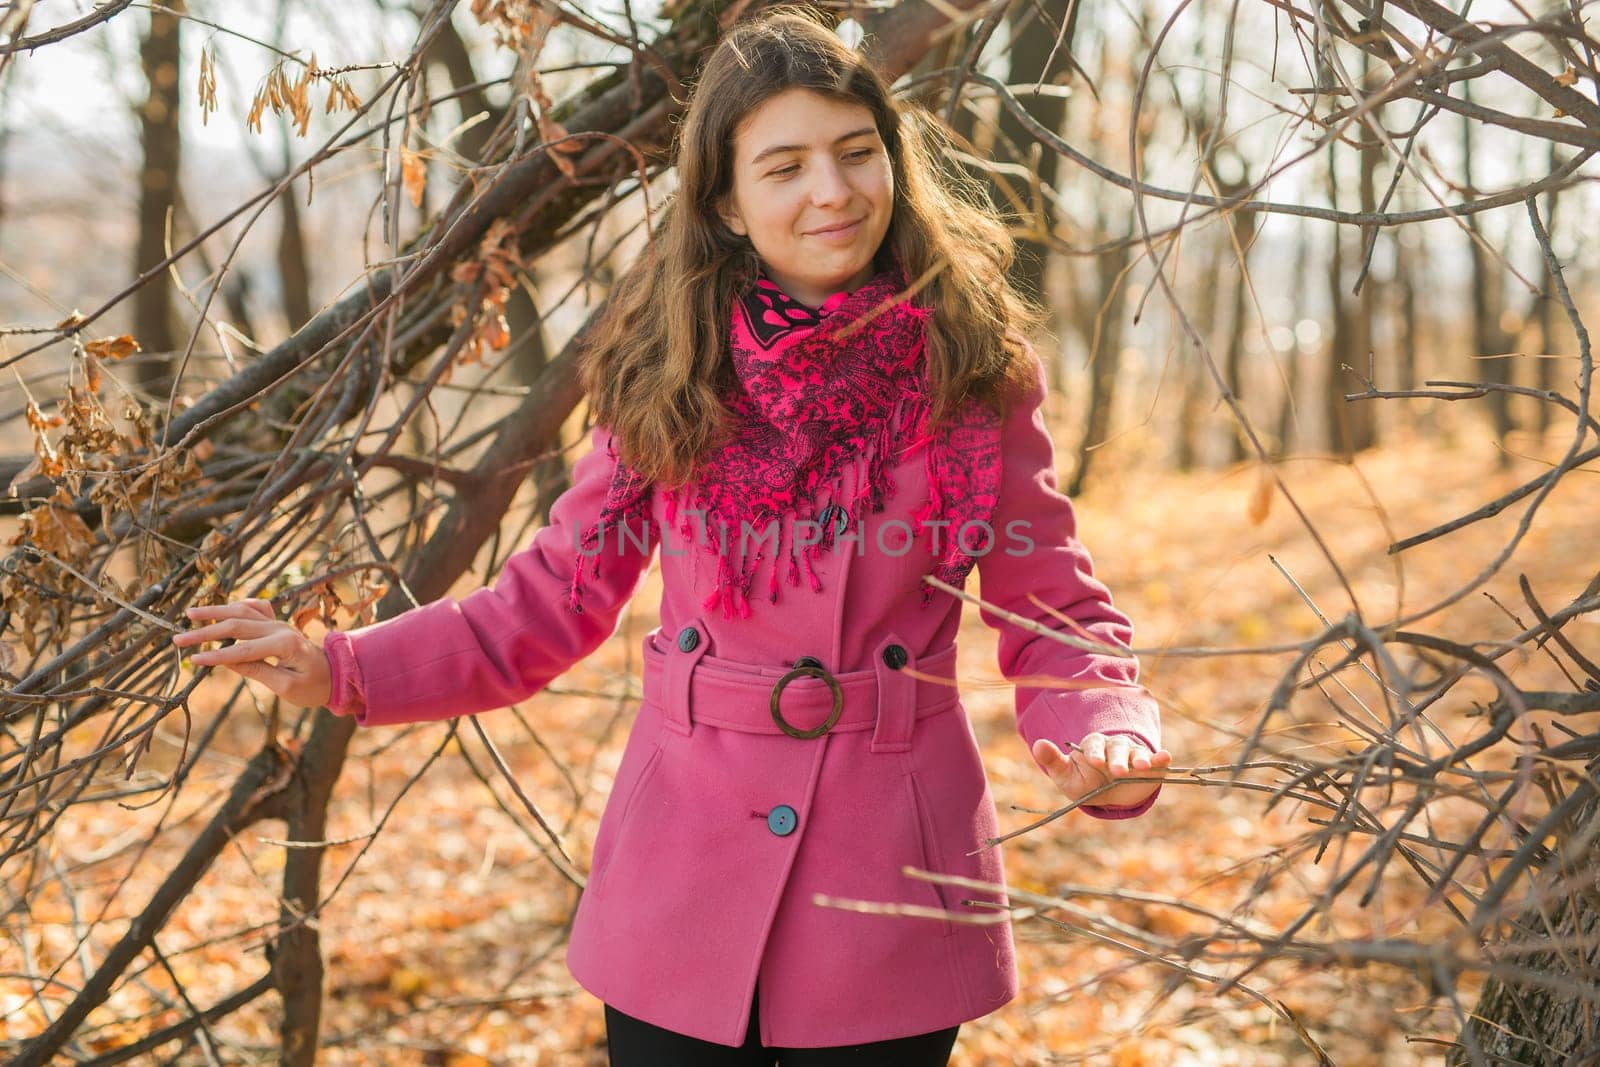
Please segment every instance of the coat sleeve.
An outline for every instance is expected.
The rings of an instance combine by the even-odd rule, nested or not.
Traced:
[[[1042,405],[1046,390],[1043,364],[1030,352],[1036,378],[1025,394],[1015,399],[1002,427],[1001,452],[1003,473],[993,526],[997,535],[991,552],[977,559],[983,601],[1052,630],[1124,648],[1132,641],[1131,620],[1114,606],[1108,588],[1094,576],[1090,555],[1076,536],[1076,519],[1070,499],[1058,491],[1054,444],[1044,423]],[[1156,752],[1160,747],[1159,707],[1138,679],[1139,663],[1130,652],[1089,652],[1025,628],[983,607],[979,617],[998,632],[998,659],[1001,672],[1015,683],[1018,731],[1031,749],[1037,739],[1077,743],[1089,733],[1127,734]],[[1161,787],[1136,806],[1083,805],[1081,810],[1098,818],[1129,818],[1146,812],[1159,794]],[[1065,626],[1051,611],[1073,622]],[[1046,608],[1029,599],[1033,593]]]
[[[355,716],[363,726],[444,719],[510,705],[535,693],[601,645],[616,630],[623,606],[640,589],[660,538],[653,520],[621,537],[618,530],[606,530],[598,550],[579,551],[580,537],[595,523],[608,492],[616,462],[606,429],[595,427],[591,450],[574,464],[572,484],[551,506],[550,518],[526,546],[509,557],[493,584],[459,599],[445,598],[366,627],[329,633],[323,641],[334,683],[329,710]],[[575,569],[581,561],[584,568],[581,612],[568,606]]]

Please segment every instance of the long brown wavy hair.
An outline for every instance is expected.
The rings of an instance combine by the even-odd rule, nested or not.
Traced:
[[[732,382],[729,336],[733,301],[755,278],[759,263],[749,240],[731,232],[716,208],[732,185],[735,134],[745,117],[779,92],[798,87],[869,109],[892,166],[894,207],[878,261],[888,252],[903,270],[916,305],[932,308],[925,343],[932,420],[938,422],[971,396],[1003,415],[1013,393],[1035,379],[1022,336],[1043,318],[1007,281],[1015,247],[978,183],[942,164],[947,139],[940,123],[919,106],[897,103],[884,79],[865,57],[845,46],[819,12],[791,7],[764,12],[735,24],[704,63],[675,143],[678,191],[662,213],[649,248],[615,285],[606,308],[584,338],[579,368],[595,420],[612,430],[621,459],[647,477],[675,487],[691,480],[698,465],[727,434],[723,392]]]

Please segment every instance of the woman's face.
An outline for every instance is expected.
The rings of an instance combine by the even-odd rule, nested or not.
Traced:
[[[893,207],[894,182],[887,150],[878,133],[870,110],[862,104],[832,99],[806,89],[790,88],[768,99],[745,118],[735,132],[732,187],[722,206],[722,216],[734,233],[748,237],[771,279],[791,297],[815,308],[837,291],[854,289],[872,277],[872,261],[888,229]]]

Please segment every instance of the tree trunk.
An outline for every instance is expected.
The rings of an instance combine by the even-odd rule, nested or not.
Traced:
[[[1279,409],[1276,431],[1274,457],[1280,459],[1289,455],[1292,449],[1302,443],[1298,432],[1304,358],[1298,333],[1299,318],[1291,326],[1294,334],[1289,340],[1286,356],[1286,379]],[[1304,293],[1309,291],[1312,234],[1309,221],[1303,218],[1296,221],[1296,244],[1291,286],[1291,293]]]
[[[1498,271],[1484,250],[1480,214],[1472,213],[1464,216],[1469,235],[1473,337],[1474,354],[1482,358],[1473,360],[1473,370],[1468,377],[1494,384],[1510,383],[1511,362],[1504,355],[1507,346],[1500,322],[1502,306]],[[1504,446],[1513,425],[1508,393],[1494,389],[1485,397],[1497,443]],[[1462,123],[1462,170],[1469,200],[1476,195],[1476,180],[1474,176],[1474,121],[1469,118]],[[1504,447],[1497,449],[1497,465],[1504,470],[1509,466],[1512,454]],[[1471,81],[1462,82],[1463,99],[1471,103]]]
[[[311,293],[310,271],[296,189],[291,185],[279,199],[280,225],[277,256],[287,333],[292,334],[311,319],[314,309]]]
[[[1490,947],[1486,954],[1518,972],[1538,975],[1538,982],[1521,982],[1490,974],[1451,1060],[1451,1065],[1518,1063],[1580,1067],[1600,1061],[1600,1022],[1596,1010],[1596,974],[1600,969],[1600,882],[1593,842],[1567,861],[1568,870],[1582,871],[1582,876],[1569,876],[1572,891],[1554,894],[1544,914],[1533,908],[1518,916],[1510,944],[1498,957]],[[1600,804],[1589,785],[1579,785],[1591,793],[1566,829],[1565,840],[1587,833],[1600,813]],[[1527,944],[1545,941],[1559,947],[1528,953]],[[1586,770],[1591,783],[1600,768],[1592,764]],[[1543,885],[1556,875],[1554,869],[1537,880]]]
[[[1224,358],[1224,377],[1228,388],[1232,391],[1242,408],[1244,404],[1244,341],[1248,327],[1248,280],[1247,267],[1242,263],[1231,285],[1232,305],[1230,310],[1228,338]],[[1229,461],[1237,463],[1249,457],[1246,447],[1246,439],[1241,427],[1234,427],[1229,437]],[[1238,255],[1247,256],[1251,241],[1247,239],[1240,242]],[[1253,228],[1252,223],[1245,223],[1240,228]]]
[[[492,135],[504,117],[504,111],[493,106],[486,92],[477,86],[480,79],[465,41],[448,20],[428,50],[427,57],[444,70],[454,91],[461,94],[457,99],[462,122],[480,115],[479,122],[462,132],[454,150],[475,163],[484,160]],[[538,269],[531,265],[526,269],[528,284],[513,287],[503,309],[511,341],[507,369],[509,381],[528,386],[537,381],[551,360],[542,315],[531,292]],[[550,455],[534,465],[528,476],[537,488],[536,517],[547,523],[550,505],[570,484],[570,472],[563,454],[568,442],[559,435],[551,442]],[[512,75],[513,84],[522,84],[527,74],[524,61],[519,61]]]
[[[455,91],[460,94],[457,99],[462,123],[479,115],[484,116],[460,134],[453,149],[469,161],[482,162],[490,138],[504,116],[502,111],[494,107],[484,89],[476,87],[479,79],[466,44],[452,23],[446,22],[433,42],[426,57],[444,68]]]
[[[1109,438],[1116,393],[1115,389],[1120,370],[1126,290],[1122,274],[1131,256],[1132,244],[1124,244],[1116,250],[1104,253],[1096,260],[1099,299],[1093,304],[1098,318],[1086,325],[1091,337],[1098,338],[1090,355],[1090,386],[1085,428],[1078,447],[1076,468],[1065,490],[1066,496],[1080,496],[1086,482],[1095,448]]]
[[[148,87],[147,97],[139,111],[143,157],[140,179],[135,274],[142,274],[165,258],[167,217],[176,204],[181,159],[180,114],[180,28],[185,0],[173,0],[152,10],[148,33],[141,45],[141,61]],[[163,270],[132,294],[134,334],[146,353],[137,365],[139,385],[148,392],[164,395],[170,387],[174,351],[179,345],[174,322],[173,281]]]
[[[11,127],[8,117],[9,108],[5,107],[11,96],[8,90],[16,80],[15,64],[6,66],[0,74],[0,231],[3,231],[6,218],[6,175],[8,158],[11,150]]]
[[[1326,346],[1322,401],[1329,451],[1336,454],[1351,455],[1353,437],[1347,425],[1349,406],[1343,399],[1343,393],[1356,385],[1354,378],[1343,368],[1354,363],[1352,352],[1352,315],[1344,291],[1344,233],[1335,223],[1332,230],[1327,282],[1330,306],[1330,335]],[[1337,203],[1337,180],[1335,168],[1338,151],[1338,143],[1330,143],[1328,180],[1331,202]]]
[[[1415,276],[1421,258],[1396,234],[1395,291],[1397,295],[1398,346],[1397,359],[1397,387],[1402,391],[1416,390],[1419,382],[1417,347],[1419,340]]]
[[[324,973],[316,911],[320,904],[322,848],[290,848],[286,852],[280,912],[281,931],[271,953],[273,979],[282,999],[283,1013],[280,1023],[280,1063],[286,1067],[314,1067],[318,1052]],[[328,800],[340,774],[356,724],[354,719],[320,710],[312,713],[315,719],[308,742],[300,756],[286,801],[287,840],[310,842],[325,840]],[[429,600],[442,594],[447,585],[429,595]],[[444,575],[431,576],[434,585]]]
[[[544,319],[532,296],[525,288],[519,287],[508,301],[505,312],[512,346],[510,376],[516,382],[530,385],[537,382],[548,366],[551,358],[544,329]],[[571,471],[564,455],[567,439],[558,431],[547,456],[534,464],[529,475],[537,490],[535,513],[542,522],[548,523],[551,505],[571,485]],[[597,303],[604,303],[606,290],[597,292]]]
[[[1060,132],[1065,113],[1065,98],[1032,94],[1023,88],[1043,80],[1047,85],[1057,80],[1052,75],[1068,69],[1067,57],[1071,55],[1080,4],[1058,0],[1036,0],[1032,3],[1013,5],[1008,21],[1011,35],[1009,84],[1017,91],[1026,111],[1048,130]],[[1010,279],[1026,297],[1046,302],[1045,283],[1048,254],[1047,245],[1025,239],[1019,243]],[[1001,108],[998,130],[1003,142],[1026,147],[1034,141],[1009,110]],[[1036,172],[1042,187],[1053,187],[1059,174],[1060,154],[1049,150],[1041,152]],[[1046,231],[1054,228],[1054,213],[1047,198],[1040,206]],[[996,203],[1005,208],[1009,203],[998,191],[995,195]],[[1026,155],[1017,162],[1027,163]],[[1026,188],[1017,190],[1026,196]]]
[[[1555,387],[1556,362],[1553,358],[1556,344],[1553,313],[1555,298],[1554,277],[1547,262],[1540,256],[1540,292],[1535,300],[1532,315],[1535,324],[1538,346],[1535,363],[1537,388],[1547,391]],[[1555,233],[1555,221],[1560,190],[1552,189],[1545,195],[1544,224],[1547,233]],[[1549,403],[1538,403],[1535,416],[1537,433],[1542,437],[1549,431],[1555,406]],[[1550,148],[1548,166],[1553,170],[1558,160],[1557,150],[1553,144]]]
[[[1174,451],[1174,466],[1181,471],[1190,471],[1200,466],[1204,458],[1206,428],[1209,424],[1206,416],[1211,380],[1205,369],[1202,355],[1197,351],[1189,352],[1185,341],[1184,357],[1179,364],[1181,368],[1181,385]],[[1217,316],[1217,301],[1202,297],[1194,303],[1192,318],[1195,332],[1209,344],[1215,331]],[[1205,240],[1201,278],[1215,278],[1221,270],[1225,251],[1219,239]]]
[[[1362,391],[1373,374],[1373,334],[1374,300],[1372,284],[1363,284],[1353,299],[1346,294],[1346,238],[1336,225],[1329,274],[1329,296],[1332,309],[1332,331],[1326,367],[1324,406],[1330,448],[1333,453],[1350,457],[1376,443],[1374,411],[1371,401],[1347,401],[1344,394]],[[1364,124],[1358,148],[1358,193],[1361,211],[1372,212],[1376,207],[1376,169],[1382,144]],[[1330,202],[1337,202],[1338,179],[1335,167],[1339,155],[1336,144],[1329,146],[1329,176]],[[1358,245],[1358,271],[1365,259],[1371,234],[1364,228]],[[1364,52],[1361,85],[1371,60]]]
[[[1362,278],[1353,320],[1354,334],[1350,351],[1357,374],[1351,379],[1353,384],[1371,382],[1374,387],[1381,387],[1376,349],[1376,323],[1378,303],[1378,288],[1370,273]],[[1377,211],[1377,175],[1384,151],[1382,141],[1368,124],[1362,124],[1359,157],[1359,195],[1361,212],[1371,214]],[[1376,407],[1371,400],[1346,402],[1346,423],[1351,453],[1373,448],[1378,442]],[[1362,231],[1361,249],[1364,255],[1357,270],[1365,270],[1376,251],[1376,244],[1383,236],[1382,230],[1369,227]],[[1361,84],[1367,86],[1373,58],[1363,51],[1360,64]],[[1375,125],[1383,120],[1383,106],[1379,103],[1372,108],[1371,120]]]
[[[1248,258],[1260,225],[1259,213],[1251,211],[1232,211],[1227,218],[1232,247],[1227,249],[1238,268],[1232,271],[1231,300],[1226,347],[1223,356],[1223,378],[1242,410],[1244,406],[1244,341],[1249,328],[1250,316]],[[1215,179],[1219,196],[1240,196],[1248,186],[1249,174],[1246,161],[1241,158],[1238,162],[1240,169],[1239,176],[1230,182],[1219,176]],[[1230,425],[1228,452],[1230,461],[1236,463],[1251,457],[1246,448],[1247,439],[1242,427]]]

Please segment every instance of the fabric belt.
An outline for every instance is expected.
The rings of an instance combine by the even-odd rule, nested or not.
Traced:
[[[772,690],[789,671],[787,666],[773,667],[711,655],[711,634],[698,617],[673,633],[658,627],[643,638],[644,700],[663,709],[669,727],[688,736],[697,724],[750,733],[785,734],[771,713]],[[890,632],[874,650],[873,668],[833,674],[843,702],[838,719],[828,732],[874,730],[872,751],[909,751],[914,722],[960,703],[954,676],[956,645],[914,658],[902,639]],[[796,728],[811,729],[825,722],[834,708],[833,690],[823,678],[800,676],[792,678],[780,691],[781,716]]]

